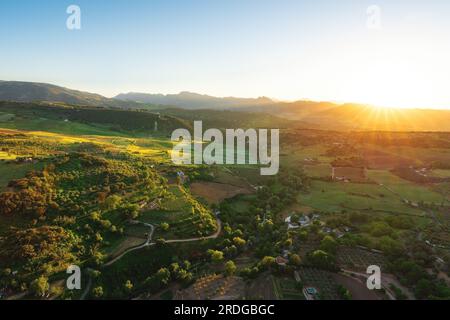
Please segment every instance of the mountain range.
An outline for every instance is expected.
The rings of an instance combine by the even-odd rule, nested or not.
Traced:
[[[115,97],[115,99],[126,101],[130,101],[142,103],[147,103],[157,105],[164,105],[190,109],[222,109],[224,110],[237,107],[251,107],[273,105],[274,101],[266,97],[252,98],[240,98],[230,97],[220,98],[212,96],[199,94],[185,91],[178,94],[169,94],[165,95],[161,94],[133,93],[120,94]]]
[[[193,111],[198,110],[233,111],[251,113],[264,113],[297,122],[303,126],[307,126],[315,129],[332,130],[376,130],[399,131],[450,131],[450,110],[412,109],[383,109],[361,104],[339,104],[328,102],[303,101],[287,102],[276,101],[266,97],[253,98],[217,97],[188,92],[167,95],[159,94],[133,93],[120,94],[113,98],[108,98],[97,94],[68,89],[54,85],[42,83],[11,81],[0,81],[0,101],[37,102],[62,103],[74,105],[134,109],[149,109],[176,114],[176,109],[184,109]],[[202,112],[197,112],[198,118],[201,119]]]

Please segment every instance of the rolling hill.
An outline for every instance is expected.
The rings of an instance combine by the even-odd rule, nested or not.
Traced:
[[[182,128],[191,129],[192,123],[174,116],[168,115],[161,115],[142,110],[132,110],[115,108],[63,105],[43,103],[12,102],[0,101],[0,128],[4,128],[35,131],[40,130],[61,133],[69,133],[74,130],[73,134],[79,134],[77,127],[87,125],[96,125],[110,132],[169,136],[175,129]]]
[[[138,105],[130,102],[126,103],[117,100],[107,98],[98,94],[74,90],[50,84],[30,82],[10,81],[0,81],[0,101],[33,102],[42,102],[63,103],[75,105],[97,106],[110,107],[131,107]]]

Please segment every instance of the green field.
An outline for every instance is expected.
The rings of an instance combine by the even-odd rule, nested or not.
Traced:
[[[386,187],[390,190],[395,194],[402,198],[416,203],[420,202],[441,204],[444,199],[441,195],[424,186],[419,185],[400,178],[396,176],[390,172],[381,170],[367,170],[369,178]]]
[[[327,212],[339,212],[343,210],[363,210],[410,214],[415,215],[421,215],[421,211],[408,206],[397,196],[388,191],[381,186],[374,184],[338,183],[334,182],[313,181],[310,194],[301,194],[298,198],[300,203],[315,209]]]
[[[13,122],[8,120],[4,122],[4,117],[0,119],[0,127],[10,129],[33,131],[44,131],[62,134],[73,135],[94,135],[117,136],[126,135],[126,134],[115,132],[106,126],[89,124],[84,124],[76,122],[65,122],[64,120],[60,120],[41,118],[22,118],[16,117]]]

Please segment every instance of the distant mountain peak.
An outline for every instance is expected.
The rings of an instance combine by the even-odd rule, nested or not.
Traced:
[[[167,105],[190,109],[227,109],[239,107],[255,107],[263,105],[273,104],[275,102],[267,97],[249,98],[227,97],[218,97],[187,91],[182,91],[177,94],[160,94],[138,93],[119,94],[114,98],[119,100],[139,102],[142,103],[148,103],[160,105]]]

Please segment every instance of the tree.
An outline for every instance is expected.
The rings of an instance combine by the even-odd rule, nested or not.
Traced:
[[[402,249],[400,243],[392,239],[391,237],[387,236],[383,236],[382,238],[381,236],[379,243],[379,247],[384,253],[388,255],[393,256],[400,253]],[[418,250],[414,252],[417,254]]]
[[[161,223],[161,226],[160,224],[162,230],[164,231],[168,231],[170,227],[170,226],[169,224],[164,222],[165,223]]]
[[[169,270],[170,269],[165,268],[160,268],[156,274],[156,277],[162,285],[166,285],[168,284],[170,280],[171,274]]]
[[[97,211],[95,211],[90,214],[90,219],[95,222],[96,221],[100,221],[101,217],[101,214]]]
[[[2,275],[6,277],[10,275],[11,275],[12,271],[11,268],[6,268],[2,270]]]
[[[232,230],[230,226],[229,225],[225,225],[223,228],[225,234],[228,235],[232,234]]]
[[[291,254],[289,258],[290,263],[293,265],[298,266],[300,265],[302,261],[299,255],[297,254]]]
[[[392,235],[393,231],[391,227],[386,223],[382,221],[375,221],[377,222],[372,222],[369,227],[370,228],[369,231],[372,236],[377,237],[388,236]]]
[[[125,290],[128,292],[129,292],[133,289],[133,285],[131,281],[129,280],[127,280],[124,285]]]
[[[234,262],[230,260],[226,262],[225,267],[226,274],[229,276],[231,276],[235,273],[237,268]]]
[[[40,276],[40,277],[36,279],[31,283],[30,288],[33,293],[37,296],[44,296],[48,291],[50,287],[48,282],[48,278],[44,276]]]
[[[394,292],[396,300],[408,300],[408,297],[404,294],[402,290],[394,285],[395,284],[391,284],[389,285],[390,289]]]
[[[231,257],[235,256],[238,252],[237,247],[234,245],[232,245],[228,247],[225,247],[223,251],[226,256]]]
[[[127,219],[136,219],[139,215],[140,210],[138,205],[136,204],[128,204],[124,206],[121,209],[124,215]]]
[[[261,261],[261,265],[264,267],[270,268],[272,266],[276,263],[276,259],[273,257],[269,256],[265,256]]]
[[[284,245],[284,246],[288,248],[292,246],[293,244],[293,240],[290,238],[289,238],[285,240]]]
[[[91,277],[95,279],[100,277],[101,273],[100,271],[91,269],[88,269],[88,272]]]
[[[326,251],[326,252],[331,254],[335,254],[337,250],[338,244],[334,238],[328,235],[322,239],[321,244],[320,246],[321,250]]]
[[[99,232],[98,231],[95,235],[95,240],[100,243],[103,242],[103,238]]]
[[[122,200],[122,199],[120,196],[116,195],[111,195],[105,200],[102,207],[106,210],[115,210],[120,204]]]
[[[337,288],[338,293],[341,299],[346,300],[350,300],[352,299],[352,295],[351,295],[350,291],[341,285],[340,284]]]
[[[240,275],[247,278],[252,279],[256,278],[259,272],[260,271],[258,267],[256,267],[256,266],[252,268],[248,267],[244,268],[241,272]]]
[[[184,269],[179,269],[177,274],[177,278],[185,284],[187,284],[191,282],[193,278],[193,274]]]
[[[304,241],[306,241],[308,238],[308,232],[306,231],[301,231],[300,233],[299,231],[298,238],[299,236],[299,240]]]
[[[298,223],[300,218],[298,214],[294,214],[292,215],[291,215],[290,219],[291,223]]]
[[[209,254],[213,263],[218,263],[222,261],[224,257],[224,255],[222,251],[216,250],[210,250],[212,249],[208,250],[208,254]]]
[[[21,269],[37,271],[39,270],[46,271],[50,271],[51,273],[63,271],[67,265],[74,264],[77,258],[75,251],[80,243],[80,238],[71,231],[57,226],[42,226],[37,228],[21,229],[10,229],[4,236],[0,244],[0,261],[3,266],[12,265],[20,265]],[[39,275],[43,274],[50,275],[40,271]]]
[[[334,256],[333,256],[322,250],[315,250],[317,251],[310,252],[307,256],[307,263],[314,267],[321,269],[329,270],[334,272],[337,268]]]
[[[172,263],[170,266],[170,268],[173,273],[177,273],[180,269],[180,267],[179,263]]]
[[[97,266],[100,266],[102,264],[106,257],[106,255],[102,253],[102,252],[95,248],[92,248],[91,251],[91,256],[94,262]]]
[[[417,283],[415,291],[417,298],[422,299],[429,299],[429,298],[433,293],[434,289],[434,285],[430,280],[426,279],[420,279]]]
[[[239,237],[235,237],[233,238],[233,242],[237,247],[241,247],[245,246],[246,242],[247,241]]]
[[[185,260],[183,261],[184,267],[187,271],[188,270],[191,268],[191,262],[189,260]]]
[[[103,296],[104,292],[103,293],[103,288],[100,286],[96,287],[92,290],[92,292],[94,296],[94,297],[99,298]]]
[[[159,238],[155,240],[155,243],[157,247],[161,247],[165,245],[166,243],[165,239],[161,238]]]
[[[272,229],[274,228],[274,224],[272,220],[270,219],[268,219],[262,222],[258,225],[258,229],[260,229],[260,231],[268,232],[273,230]]]

